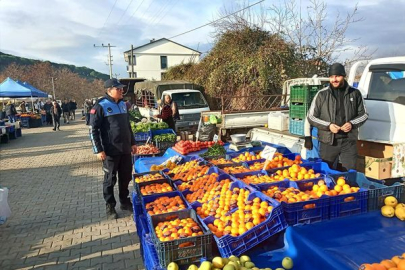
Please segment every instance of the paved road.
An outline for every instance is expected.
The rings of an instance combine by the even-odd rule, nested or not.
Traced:
[[[0,185],[10,187],[9,202],[13,214],[4,225],[0,225],[0,269],[144,269],[140,256],[140,246],[132,214],[117,209],[120,219],[108,222],[105,217],[105,203],[102,197],[102,177],[101,162],[97,161],[91,150],[91,144],[88,138],[88,128],[84,125],[84,121],[77,120],[68,125],[62,124],[61,131],[53,132],[51,126],[22,130],[23,136],[6,144],[0,144]]]

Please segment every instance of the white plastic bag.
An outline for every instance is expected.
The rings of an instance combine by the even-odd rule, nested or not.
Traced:
[[[10,208],[8,204],[8,195],[9,191],[8,188],[0,188],[0,224],[3,224],[6,220],[11,214],[11,212]]]

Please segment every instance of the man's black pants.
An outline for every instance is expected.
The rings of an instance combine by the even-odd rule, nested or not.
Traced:
[[[117,173],[118,175],[119,198],[121,204],[125,204],[130,202],[130,199],[128,198],[129,192],[128,187],[132,177],[132,159],[131,154],[124,154],[126,155],[107,156],[103,163],[103,169],[105,173],[104,178],[103,189],[103,193],[106,203],[111,205],[115,208],[116,202],[114,195],[114,187],[117,181]]]
[[[340,161],[344,170],[356,169],[357,155],[357,141],[346,138],[342,138],[338,139],[335,139],[332,145],[320,142],[320,156],[323,161],[327,162],[330,167],[335,169],[337,167],[334,164],[340,156]]]

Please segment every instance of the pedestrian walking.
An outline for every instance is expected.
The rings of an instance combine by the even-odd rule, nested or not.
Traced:
[[[106,202],[106,213],[108,219],[114,219],[119,218],[115,209],[116,203],[114,195],[114,187],[118,179],[120,207],[123,210],[132,211],[132,204],[129,195],[128,186],[131,180],[132,166],[132,160],[131,153],[136,154],[136,149],[134,137],[129,122],[129,117],[123,97],[123,89],[125,85],[121,84],[116,78],[105,81],[106,95],[98,101],[90,111],[91,135],[93,150],[97,157],[103,161],[104,180],[103,185],[103,195]]]
[[[66,98],[62,104],[62,110],[64,119],[64,123],[65,123],[69,124],[70,110],[70,105],[67,99]]]
[[[334,167],[335,162],[339,156],[344,170],[356,169],[358,129],[368,118],[368,116],[362,95],[360,91],[350,86],[345,79],[346,75],[344,66],[338,62],[329,67],[329,73],[330,85],[317,93],[314,98],[310,107],[307,118],[310,124],[318,128],[318,138],[320,142],[320,157],[332,167]]]
[[[51,113],[54,126],[53,130],[56,131],[56,129],[60,130],[60,118],[62,114],[62,109],[55,99],[53,102],[53,106],[50,109],[50,113]]]
[[[17,111],[14,104],[10,101],[6,104],[6,115],[8,118],[10,123],[14,123],[16,120],[15,121],[15,116],[17,113]]]
[[[77,108],[77,104],[75,100],[74,99],[69,101],[70,117],[71,120],[75,120],[75,111]]]
[[[52,121],[51,108],[53,106],[50,100],[47,100],[43,107],[44,110],[46,114],[46,121],[47,125],[52,125]]]
[[[92,100],[86,99],[84,103],[84,108],[86,123],[86,125],[89,125],[90,123],[90,111],[93,106],[92,102],[90,101]]]

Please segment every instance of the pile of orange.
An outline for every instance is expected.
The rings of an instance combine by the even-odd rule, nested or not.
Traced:
[[[329,188],[324,184],[326,183],[322,180],[318,181],[318,183],[312,186],[312,192],[317,192],[315,193],[319,196],[323,195],[334,196],[347,194],[354,193],[358,192],[361,189],[358,187],[352,187],[348,184],[346,182],[345,178],[342,176],[337,179],[337,183],[334,187],[333,189],[329,190]],[[354,200],[354,197],[349,197],[345,199],[346,203],[348,201]]]
[[[164,179],[164,177],[158,173],[154,174],[148,174],[138,177],[135,178],[135,182],[138,183],[146,182],[155,180]]]
[[[201,165],[197,165],[194,167],[189,169],[188,171],[176,173],[172,178],[173,179],[177,180],[181,180],[185,182],[187,182],[198,177],[200,177],[206,174],[208,171],[210,167],[205,165],[199,166]]]
[[[264,169],[265,162],[256,162],[252,165],[249,167],[252,171],[263,170],[261,169],[267,170],[284,167],[288,167],[297,164],[297,165],[302,163],[301,155],[297,155],[294,160],[289,159],[285,157],[283,157],[283,155],[279,153],[275,153],[275,155],[272,160],[268,161],[265,168]]]
[[[178,189],[181,191],[188,189],[193,192],[198,190],[198,189],[202,188],[207,185],[211,185],[215,183],[218,176],[218,174],[214,173],[210,174],[206,174],[200,177],[194,179],[190,181],[181,183],[182,184],[178,186]]]
[[[240,180],[247,184],[254,184],[269,183],[284,180],[282,179],[275,180],[274,177],[266,175],[248,175],[241,179],[238,180]]]
[[[169,192],[174,190],[173,189],[168,183],[164,183],[160,184],[156,183],[157,184],[152,184],[141,187],[141,194],[145,196],[145,195],[149,195],[163,193]]]
[[[188,237],[202,235],[204,234],[200,226],[191,218],[184,219],[176,219],[171,221],[159,222],[155,228],[155,232],[160,241],[170,241],[182,238],[186,238]]]
[[[257,225],[264,222],[273,209],[273,206],[269,205],[268,201],[263,201],[259,198],[254,198],[253,201],[247,201],[241,197],[238,200],[238,209],[230,215],[224,215],[214,220],[213,224],[208,224],[208,226],[213,233],[219,238],[225,235],[230,235],[235,237],[239,236],[243,234]]]
[[[361,265],[358,270],[405,270],[405,252],[400,256],[395,256],[390,259],[387,259],[383,260],[379,263],[374,263],[370,264],[366,263]]]
[[[227,173],[232,174],[236,174],[241,173],[248,172],[251,170],[243,166],[238,166],[234,167],[225,167],[221,169]]]
[[[275,174],[272,176],[276,181],[279,180],[288,179],[294,181],[311,179],[320,177],[320,173],[316,173],[313,169],[307,169],[297,164],[293,164],[292,166],[287,169],[281,170],[277,170]]]
[[[219,195],[224,185],[228,185],[232,182],[231,181],[230,179],[225,179],[219,182],[215,181],[214,183],[210,178],[206,183],[204,180],[199,181],[199,182],[189,190],[194,192],[186,195],[186,199],[188,202],[192,202],[197,201],[203,203],[204,203],[210,200]]]
[[[220,158],[218,159],[213,159],[209,160],[209,162],[215,165],[228,164],[232,164],[234,163],[230,160],[228,160],[224,158]]]
[[[181,172],[185,172],[193,168],[197,165],[199,161],[195,160],[191,161],[190,161],[183,164],[179,165],[176,167],[172,169],[167,173],[171,174],[176,174]]]
[[[246,161],[256,160],[261,159],[260,153],[256,154],[252,154],[249,152],[245,152],[243,153],[242,153],[238,156],[232,159],[235,163],[238,163]]]
[[[171,198],[164,196],[158,198],[154,201],[146,204],[145,208],[149,215],[153,215],[171,212],[182,210],[187,208],[180,196],[171,197]]]
[[[208,201],[201,206],[196,209],[197,214],[203,218],[210,216],[214,216],[215,218],[219,218],[226,215],[230,211],[238,207],[243,206],[245,200],[246,200],[250,193],[249,191],[244,189],[235,188],[229,191],[230,183],[225,183],[222,187],[220,194],[220,196]]]

